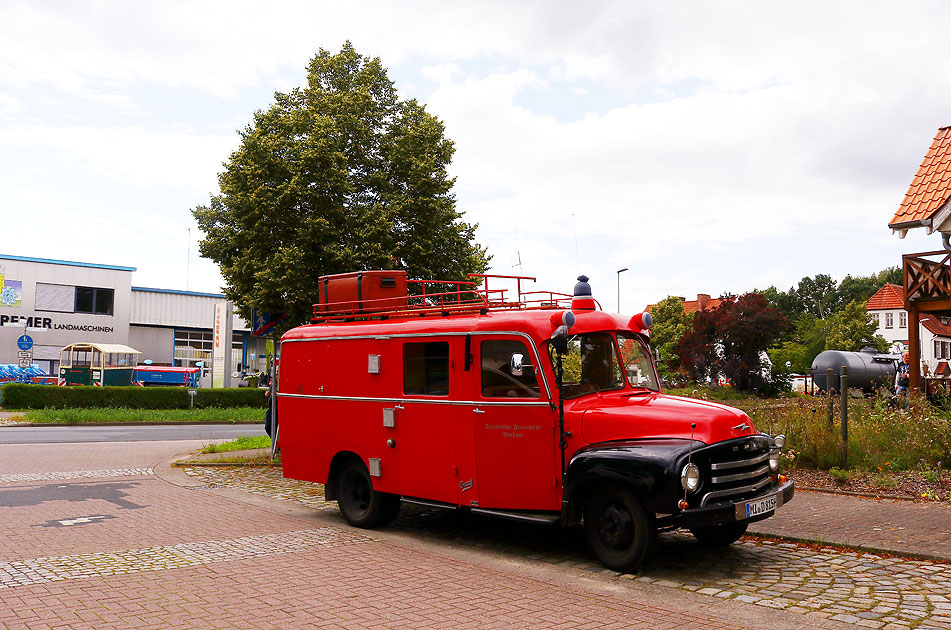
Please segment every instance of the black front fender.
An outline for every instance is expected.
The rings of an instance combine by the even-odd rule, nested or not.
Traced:
[[[567,467],[563,507],[564,521],[576,523],[589,496],[604,484],[612,483],[628,487],[638,495],[649,513],[658,514],[669,514],[677,512],[677,502],[683,497],[678,466],[692,450],[696,451],[705,446],[702,442],[683,439],[645,439],[594,444],[579,450],[571,459]]]

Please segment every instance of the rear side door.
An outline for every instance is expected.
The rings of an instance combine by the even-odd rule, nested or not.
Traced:
[[[399,455],[400,471],[400,491],[403,496],[419,498],[454,504],[457,500],[457,482],[456,449],[453,424],[453,399],[457,396],[456,391],[461,385],[458,375],[458,358],[462,352],[462,340],[459,336],[408,338],[402,344],[402,383],[404,399],[394,409],[396,436],[394,446]]]
[[[479,507],[491,509],[558,510],[560,506],[557,447],[558,441],[557,416],[551,404],[551,396],[539,365],[541,358],[529,338],[513,334],[498,335],[473,335],[471,345],[477,377],[470,379],[472,399],[467,410],[474,437]],[[513,354],[520,358],[521,370],[513,369]]]

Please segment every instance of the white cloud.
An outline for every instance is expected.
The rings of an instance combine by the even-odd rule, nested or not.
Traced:
[[[777,4],[738,2],[479,2],[277,2],[266,6],[246,1],[136,3],[116,1],[62,2],[6,2],[0,8],[0,153],[5,160],[61,170],[46,176],[53,182],[80,175],[91,190],[67,193],[38,176],[10,188],[18,205],[58,213],[56,199],[72,199],[75,210],[134,219],[108,227],[111,236],[133,242],[144,224],[152,237],[177,248],[191,219],[187,212],[217,188],[216,175],[239,139],[231,130],[244,126],[275,90],[285,91],[303,82],[306,64],[321,47],[335,52],[345,40],[414,83],[409,86],[445,124],[458,149],[453,166],[459,204],[495,257],[496,271],[510,274],[520,252],[526,273],[539,275],[545,288],[568,290],[579,266],[611,297],[618,267],[632,268],[622,279],[622,304],[642,304],[673,294],[736,292],[772,284],[783,286],[814,273],[869,273],[898,262],[899,254],[926,240],[900,241],[885,228],[937,127],[951,122],[951,67],[943,62],[949,6],[939,1],[897,5],[875,2]],[[78,225],[68,216],[53,234],[64,240]],[[216,282],[215,274],[195,271],[195,278]],[[119,260],[141,270],[153,264]],[[521,98],[549,94],[552,102]],[[51,237],[36,246],[57,247]]]
[[[34,148],[66,155],[75,159],[77,168],[92,170],[107,178],[144,187],[187,188],[209,194],[217,189],[216,173],[222,160],[238,145],[235,137],[199,135],[187,128],[149,129],[141,127],[96,128],[90,127],[58,127],[34,125],[25,125],[0,130],[0,145],[23,150]]]

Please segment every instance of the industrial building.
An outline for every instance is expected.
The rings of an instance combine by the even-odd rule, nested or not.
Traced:
[[[215,306],[227,303],[225,295],[132,286],[134,267],[97,264],[15,256],[0,254],[0,364],[17,363],[22,356],[17,340],[24,334],[33,339],[31,362],[53,376],[58,372],[61,348],[71,343],[84,342],[126,345],[138,350],[140,362],[151,361],[154,365],[202,366],[202,386],[210,386]],[[232,373],[265,371],[267,340],[253,336],[247,323],[235,314],[233,321],[231,363]]]

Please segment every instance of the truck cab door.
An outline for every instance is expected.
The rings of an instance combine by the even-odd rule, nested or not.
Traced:
[[[489,509],[560,510],[556,414],[551,405],[551,395],[539,365],[541,357],[529,339],[516,335],[473,335],[471,346],[473,357],[472,376],[467,381],[472,387],[472,398],[468,408],[459,410],[469,417],[474,438],[476,471],[479,507]]]

